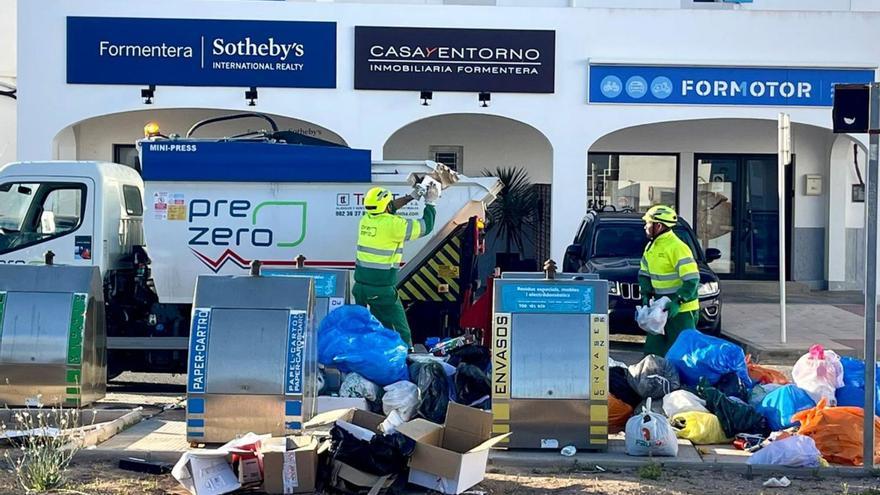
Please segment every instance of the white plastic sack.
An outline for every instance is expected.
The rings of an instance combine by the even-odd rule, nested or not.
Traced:
[[[363,398],[371,402],[377,402],[380,395],[380,391],[379,386],[356,373],[348,373],[342,383],[339,392],[340,397],[359,398]]]
[[[795,435],[778,441],[774,441],[751,456],[746,463],[750,465],[774,465],[790,467],[820,467],[821,454],[811,437],[802,435]]]
[[[384,387],[385,393],[382,400],[383,404],[383,411],[387,417],[395,410],[400,417],[405,422],[413,418],[420,404],[420,391],[417,385],[408,381],[400,381]]]
[[[667,418],[659,414],[650,412],[651,400],[649,398],[643,411],[629,419],[626,424],[625,433],[625,442],[626,454],[634,456],[665,456],[676,457],[678,452],[678,441],[675,433]]]
[[[670,393],[663,397],[662,402],[663,410],[667,417],[671,418],[679,413],[688,412],[709,412],[705,406],[706,402],[702,399],[692,393],[685,390],[678,390]]]
[[[650,306],[636,306],[636,320],[639,327],[649,334],[656,335],[665,335],[664,328],[668,317],[668,313],[665,308],[671,299],[665,296],[652,302]]]
[[[827,398],[827,405],[832,407],[837,405],[835,394],[836,389],[844,386],[843,377],[843,368],[840,358],[834,351],[828,350],[817,344],[811,347],[809,352],[801,357],[795,364],[792,370],[792,377],[797,386],[807,392],[812,399],[817,403],[823,398]]]

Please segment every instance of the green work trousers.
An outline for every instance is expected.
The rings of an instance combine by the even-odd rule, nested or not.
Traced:
[[[385,327],[397,331],[408,347],[412,347],[411,333],[403,306],[395,287],[391,286],[375,286],[358,283],[354,283],[353,292],[356,304],[368,307],[372,315]]]
[[[666,335],[647,335],[644,350],[645,355],[653,354],[664,357],[669,349],[674,343],[682,331],[695,328],[698,320],[698,311],[690,311],[688,312],[681,312],[673,318],[668,319],[664,329]]]

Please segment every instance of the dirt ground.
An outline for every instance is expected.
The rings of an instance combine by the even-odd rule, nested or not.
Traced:
[[[590,494],[625,495],[715,495],[726,494],[749,495],[791,494],[806,495],[880,495],[880,478],[793,478],[790,488],[762,488],[763,478],[750,480],[739,474],[704,471],[686,471],[663,469],[654,473],[660,476],[657,480],[642,479],[636,469],[608,470],[603,473],[567,472],[560,473],[521,471],[490,472],[484,482],[465,493],[471,495],[488,495],[505,494],[528,495],[546,494],[559,495]],[[69,483],[64,490],[52,493],[80,495],[135,495],[186,494],[170,475],[158,476],[121,471],[108,463],[73,464]],[[26,493],[18,487],[9,473],[2,470],[0,474],[0,495],[20,495]]]

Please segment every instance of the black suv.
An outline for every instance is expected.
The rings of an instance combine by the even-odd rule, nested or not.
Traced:
[[[629,212],[590,211],[583,220],[572,245],[567,248],[564,261],[564,272],[576,272],[597,273],[601,278],[609,281],[610,293],[609,301],[610,329],[612,333],[642,333],[635,321],[635,307],[641,303],[638,282],[638,273],[643,252],[648,240],[644,231],[644,223],[640,214]],[[699,301],[700,307],[698,329],[702,332],[718,336],[721,329],[721,299],[719,278],[707,265],[721,257],[720,250],[710,248],[703,252],[691,227],[680,218],[678,224],[673,230],[691,249],[700,271]]]

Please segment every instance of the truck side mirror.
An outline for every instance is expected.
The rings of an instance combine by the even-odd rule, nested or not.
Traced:
[[[705,252],[707,263],[711,263],[721,258],[722,254],[720,250],[716,248],[708,248]]]
[[[573,244],[568,246],[565,252],[565,258],[571,258],[580,259],[583,255],[582,249],[579,244]]]

